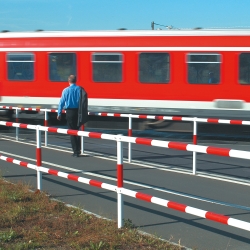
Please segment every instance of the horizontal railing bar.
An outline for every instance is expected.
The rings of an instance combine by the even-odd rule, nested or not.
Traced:
[[[153,146],[173,149],[178,150],[188,151],[207,154],[245,159],[250,159],[250,151],[235,150],[228,148],[222,148],[210,146],[205,146],[185,143],[172,141],[164,141],[152,139],[136,137],[126,136],[107,134],[96,132],[79,131],[77,130],[65,129],[53,127],[49,127],[17,123],[8,122],[4,121],[0,121],[0,125],[11,126],[30,129],[37,129],[38,126],[40,131],[44,131],[56,133],[73,135],[86,137],[98,139],[112,140],[114,141],[119,140],[124,142],[128,142],[138,144],[149,146]]]
[[[123,114],[117,113],[97,112],[88,112],[88,115],[97,116],[119,117],[129,117],[139,119],[150,119],[161,120],[182,121],[186,121],[193,122],[194,120],[198,122],[205,123],[225,124],[238,125],[250,125],[250,121],[243,120],[229,119],[231,120],[226,119],[210,118],[203,118],[189,117],[175,116],[153,115],[133,114]],[[8,106],[0,106],[0,108],[5,109],[15,109],[20,110],[35,111],[52,112],[56,113],[58,109],[53,109],[33,108],[18,107]],[[61,112],[66,113],[66,109]]]
[[[93,186],[115,192],[141,200],[149,202],[172,209],[206,219],[211,220],[218,223],[224,224],[245,230],[250,231],[250,223],[240,220],[229,217],[224,215],[211,212],[193,207],[184,204],[178,203],[160,198],[144,193],[138,192],[124,188],[123,187],[119,188],[117,186],[106,183],[101,182],[96,180],[78,176],[76,175],[70,174],[53,169],[45,168],[47,167],[38,166],[1,155],[0,154],[0,159],[9,162],[25,167],[52,175],[68,179],[68,180],[73,181],[80,182],[88,185]]]

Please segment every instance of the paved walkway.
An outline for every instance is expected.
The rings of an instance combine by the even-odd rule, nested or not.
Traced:
[[[243,185],[229,181],[225,181],[204,175],[194,176],[185,168],[185,164],[190,164],[192,157],[179,150],[175,158],[175,165],[184,166],[183,171],[172,168],[168,165],[150,164],[144,163],[149,155],[156,158],[161,156],[153,151],[149,154],[150,149],[139,145],[133,152],[137,162],[130,164],[124,162],[124,187],[165,199],[221,214],[245,221],[250,222],[250,199],[248,199],[249,185]],[[205,249],[250,249],[249,232],[180,212],[124,196],[124,219],[131,219],[134,224],[146,232],[155,234],[163,238],[190,248]],[[47,148],[42,148],[42,166],[54,169],[111,184],[116,185],[116,144],[113,142],[85,139],[86,154],[78,158],[71,157],[68,141],[55,136],[51,141],[56,144]],[[117,212],[116,194],[104,189],[100,189],[47,174],[43,174],[42,189],[51,194],[56,198],[72,205],[81,205],[84,209],[108,218],[116,220]],[[35,164],[36,146],[27,136],[25,140],[17,142],[5,137],[0,138],[0,154],[6,156]],[[1,160],[1,171],[4,178],[13,181],[23,180],[36,187],[36,172]],[[236,205],[241,205],[243,209],[237,208]],[[97,153],[97,149],[101,149],[102,153]],[[93,148],[96,153],[90,153]],[[221,205],[215,204],[221,201]]]

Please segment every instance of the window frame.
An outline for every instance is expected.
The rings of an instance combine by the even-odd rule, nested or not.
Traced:
[[[170,52],[162,51],[142,51],[138,53],[138,82],[141,84],[169,84],[171,81],[171,72],[170,57],[171,57]],[[142,82],[140,79],[140,55],[143,54],[164,54],[168,55],[168,73],[169,77],[167,82]]]
[[[222,77],[221,70],[222,58],[222,54],[214,52],[195,52],[190,52],[186,54],[187,75],[186,76],[187,82],[188,84],[203,85],[217,85],[221,83],[221,75]],[[189,82],[189,64],[199,64],[197,63],[204,64],[202,63],[211,64],[219,64],[219,70],[220,74],[219,81],[216,83],[207,83],[209,82],[204,83],[200,82],[201,83],[193,83]],[[211,62],[203,61],[189,61],[190,56],[192,56],[193,55],[212,55],[217,56],[217,61],[209,61]]]
[[[238,74],[237,81],[240,86],[248,86],[250,85],[250,81],[246,83],[242,83],[240,77],[240,56],[243,54],[249,54],[250,57],[250,52],[248,51],[241,51],[238,55]]]
[[[30,82],[35,81],[35,64],[36,60],[35,55],[36,57],[35,53],[29,52],[7,52],[6,55],[7,72],[7,80],[10,81],[17,81],[19,82],[28,81]],[[15,62],[19,63],[22,62],[33,63],[33,78],[31,79],[10,79],[9,76],[9,63],[13,63]],[[9,55],[10,56],[13,55],[27,55],[25,56],[30,55],[32,60],[28,61],[24,60],[17,61],[13,61],[9,59]]]
[[[122,83],[124,80],[124,54],[121,52],[92,52],[91,54],[91,58],[92,76],[92,81],[95,83]],[[121,64],[121,80],[119,81],[95,81],[94,78],[94,63],[117,63]],[[118,55],[119,57],[119,61],[98,61],[94,60],[94,59],[96,55]]]
[[[48,67],[48,81],[53,82],[60,82],[60,83],[64,82],[64,83],[69,81],[67,80],[51,80],[50,71],[50,55],[53,54],[72,54],[76,56],[72,59],[76,59],[75,60],[74,64],[75,62],[75,75],[77,75],[77,53],[73,51],[74,52],[69,51],[65,52],[58,51],[60,52],[51,52],[53,51],[50,52],[47,54],[48,58],[47,57]],[[70,72],[73,74],[74,72]],[[68,76],[69,76],[68,74],[67,78],[68,80]]]

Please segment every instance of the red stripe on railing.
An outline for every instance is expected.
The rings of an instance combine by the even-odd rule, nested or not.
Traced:
[[[169,208],[183,212],[185,212],[185,210],[187,206],[183,204],[170,201],[167,203],[167,207],[169,207]]]
[[[101,116],[107,116],[108,113],[103,112],[102,114],[101,112]]]
[[[182,121],[182,117],[173,116],[172,119],[172,120],[177,121]]]
[[[242,125],[242,120],[230,120],[230,124],[238,125]]]
[[[207,122],[212,123],[218,123],[219,119],[208,118],[207,121]]]
[[[229,217],[222,215],[211,212],[207,212],[205,215],[206,219],[212,220],[223,224],[228,224],[228,221]]]
[[[121,188],[122,186],[123,188],[123,165],[121,164],[117,164],[117,187]]]
[[[163,117],[165,116],[155,116],[155,119],[162,120],[163,120]]]
[[[135,143],[140,144],[147,145],[151,146],[152,139],[137,138],[136,137]]]
[[[77,130],[73,130],[69,129],[67,130],[67,134],[73,135],[77,135],[78,131]]]
[[[94,180],[90,180],[89,184],[93,186],[95,186],[101,188],[102,182],[101,182]]]
[[[132,134],[132,129],[128,129],[128,136],[130,136],[131,138]]]
[[[171,148],[179,150],[187,150],[187,148],[188,144],[184,143],[176,142],[169,142],[168,147]]]
[[[24,167],[28,167],[28,163],[27,162],[23,162],[21,161],[19,165]]]
[[[20,124],[20,128],[27,128],[28,124]]]
[[[139,115],[139,118],[143,119],[147,119],[147,115]]]
[[[49,169],[48,173],[53,175],[57,176],[59,171],[53,169]]]
[[[52,132],[57,133],[58,128],[54,128],[50,127],[48,128],[48,132]]]
[[[13,124],[13,122],[6,122],[6,126],[12,126]]]
[[[228,158],[229,154],[229,153],[231,149],[223,148],[219,148],[208,146],[208,148],[206,150],[207,153],[210,154],[218,155],[223,156],[227,156]]]
[[[37,166],[41,166],[42,161],[41,160],[42,156],[41,158],[41,148],[36,148],[36,154]]]
[[[117,113],[114,113],[114,117],[121,117],[121,114]]]
[[[193,135],[193,144],[196,145],[197,145],[197,135]]]
[[[14,163],[13,162],[13,160],[15,159],[7,157],[6,160],[8,162]]]
[[[75,175],[69,174],[67,178],[70,180],[77,181],[78,183],[78,178],[80,177]]]
[[[138,192],[136,194],[136,198],[139,199],[149,202],[151,202],[151,200],[153,196],[146,194]]]
[[[101,139],[101,137],[102,133],[94,132],[90,132],[89,135],[90,138],[96,138]]]

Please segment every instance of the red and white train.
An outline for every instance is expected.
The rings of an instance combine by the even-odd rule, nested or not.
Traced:
[[[250,30],[167,30],[131,31],[127,30],[105,31],[18,32],[0,32],[0,85],[1,105],[33,107],[56,108],[63,89],[68,86],[67,79],[69,74],[77,74],[77,84],[83,86],[89,94],[89,111],[138,113],[174,115],[219,116],[231,116],[239,115],[247,117],[250,110]]]

